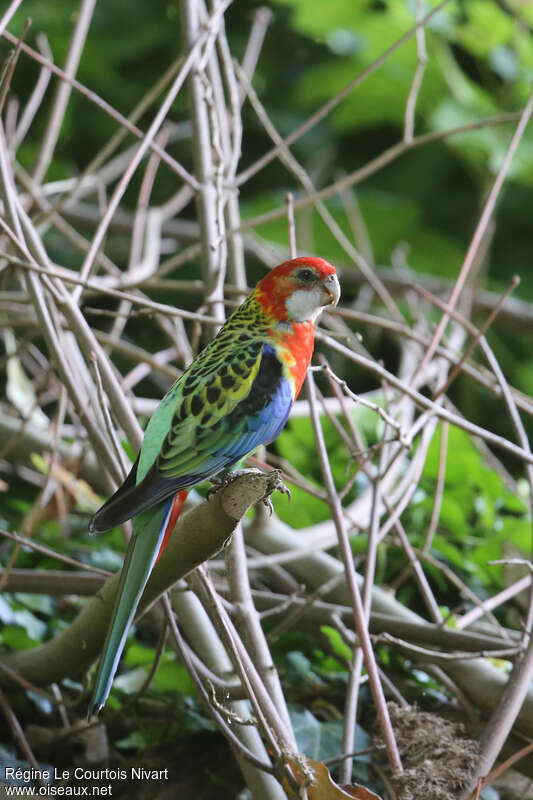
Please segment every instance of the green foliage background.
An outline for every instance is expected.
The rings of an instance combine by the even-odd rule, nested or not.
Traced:
[[[409,151],[356,187],[357,197],[370,236],[375,264],[386,266],[405,262],[416,274],[455,278],[478,218],[481,206],[509,143],[515,125],[507,123],[458,135]],[[253,83],[279,132],[286,135],[369,65],[413,25],[413,3],[400,0],[370,2],[297,0],[272,3],[273,16]],[[464,0],[452,3],[435,15],[426,28],[428,63],[417,104],[416,134],[444,131],[487,117],[520,110],[528,99],[533,71],[533,11],[529,3]],[[365,164],[401,139],[406,100],[417,63],[416,41],[413,36],[329,115],[294,144],[293,151],[320,188]],[[179,3],[131,1],[125,14],[123,4],[115,1],[98,4],[77,77],[126,115],[181,51]],[[533,133],[529,125],[514,162],[498,208],[493,239],[479,279],[488,289],[503,290],[516,273],[522,278],[516,295],[533,302],[531,207],[533,175]],[[48,178],[66,177],[82,170],[116,130],[115,122],[74,91]],[[34,46],[37,31],[46,30],[57,64],[63,64],[77,9],[77,3],[27,0],[10,29],[20,32],[28,15],[34,20],[26,39]],[[240,188],[243,215],[248,218],[278,206],[295,181],[276,160]],[[512,382],[527,393],[533,388],[533,369],[529,357],[529,338],[495,327],[492,342]],[[300,246],[342,264],[348,262],[345,254],[315,212],[306,210],[297,215]],[[236,2],[227,10],[226,23],[233,54],[242,59],[256,3]],[[243,168],[271,147],[271,143],[247,102],[244,107]],[[53,95],[50,90],[19,155],[22,165],[31,168]],[[37,66],[21,55],[12,88],[24,103],[36,80]],[[154,188],[154,203],[161,202],[176,190],[176,177],[163,167]],[[469,404],[469,412],[490,418],[494,409],[470,390],[453,398]],[[284,218],[261,226],[258,233],[285,246],[287,237]],[[327,205],[344,232],[351,233],[341,199],[334,197]],[[190,143],[187,139],[169,147],[170,152],[191,168]],[[46,243],[59,262],[72,264],[82,260],[78,252],[55,252],[53,232]],[[186,95],[181,92],[171,113],[174,121],[187,118]],[[388,364],[394,357],[394,346],[383,340],[377,345]],[[134,205],[140,178],[136,176],[125,199]],[[127,257],[126,250],[110,242],[115,260]],[[261,274],[251,262],[250,281]],[[138,123],[145,129],[151,117],[151,111]],[[424,11],[429,12],[437,3],[425,2]],[[349,299],[351,290],[345,285],[343,295]],[[191,205],[184,215],[195,216]]]

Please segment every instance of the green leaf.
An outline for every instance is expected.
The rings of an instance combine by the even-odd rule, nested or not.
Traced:
[[[458,501],[449,492],[444,495],[441,506],[440,517],[440,523],[449,529],[455,532],[462,537],[466,531],[467,526],[465,512],[469,508]]]
[[[515,28],[515,23],[511,15],[507,14],[504,10],[495,3],[488,3],[483,0],[469,0],[467,12],[462,22],[456,29],[456,39],[469,51],[480,56],[487,56],[497,47],[513,40]]]
[[[114,679],[114,687],[121,690],[127,694],[133,694],[137,692],[141,689],[147,678],[147,671],[141,667],[137,667],[137,668],[123,672]]]
[[[15,625],[6,625],[1,632],[1,640],[3,644],[15,651],[30,649],[40,643],[39,640],[32,639],[23,628]]]
[[[451,542],[438,534],[436,534],[433,541],[433,546],[440,556],[444,558],[449,562],[462,570],[467,566],[463,552]]]
[[[502,521],[502,528],[497,537],[504,542],[510,541],[523,552],[526,557],[530,557],[532,546],[532,521],[526,518],[506,517]]]
[[[305,654],[299,651],[293,650],[285,654],[284,662],[284,673],[288,681],[293,684],[298,686],[302,689],[315,689],[322,685],[322,679],[316,674],[311,661]]]
[[[149,647],[134,640],[133,639],[127,648],[124,660],[125,665],[130,667],[135,666],[151,666],[154,660],[156,652],[154,648]]]
[[[36,641],[42,641],[46,632],[46,624],[33,615],[30,611],[24,610],[15,611],[14,615],[15,623],[20,626],[23,627],[30,638]]]
[[[194,684],[187,671],[184,665],[178,662],[174,657],[172,660],[164,658],[157,669],[153,682],[153,686],[160,692],[178,692],[185,695],[193,694],[196,690]]]
[[[343,720],[337,720],[321,722],[307,709],[297,706],[291,706],[289,710],[290,716],[299,750],[311,758],[321,761],[335,756],[342,752]],[[358,725],[356,725],[354,749],[359,750],[366,749],[369,745],[369,738],[365,731]],[[367,756],[360,760],[369,761],[371,757]]]
[[[115,742],[115,746],[121,749],[130,749],[143,750],[153,743],[150,730],[136,730],[128,736]]]
[[[50,596],[42,594],[19,593],[15,593],[14,598],[23,605],[32,610],[49,616],[54,613],[54,605]]]
[[[150,686],[160,692],[176,692],[186,695],[195,693],[195,687],[184,665],[178,661],[175,652],[165,651],[162,655],[156,673]],[[146,668],[142,670],[145,678],[154,661],[156,654],[156,650],[132,639],[132,643],[128,646],[125,658],[125,664],[130,667],[135,666]]]
[[[287,496],[276,494],[271,497],[276,515],[284,522],[294,528],[303,528],[326,520],[330,518],[330,510],[328,504],[324,501],[315,497],[304,490],[297,486],[291,485],[291,499],[289,502]]]
[[[4,597],[0,594],[0,620],[4,623],[8,624],[14,621],[14,611]]]
[[[326,625],[320,627],[321,632],[327,637],[334,652],[345,660],[351,661],[353,653],[351,649],[342,638],[341,634],[335,629]]]
[[[482,544],[469,552],[469,561],[475,565],[476,574],[484,583],[492,583],[501,573],[501,567],[495,566],[488,566],[488,561],[497,560],[502,557],[500,540],[494,536],[493,538],[485,540]]]

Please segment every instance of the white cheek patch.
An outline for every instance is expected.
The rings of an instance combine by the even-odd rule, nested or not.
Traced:
[[[321,287],[317,287],[312,289],[301,289],[294,291],[286,301],[286,307],[289,317],[298,322],[302,322],[310,320],[314,321],[324,305],[324,293]]]

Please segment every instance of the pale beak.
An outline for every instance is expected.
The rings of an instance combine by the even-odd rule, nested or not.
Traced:
[[[331,299],[329,304],[333,305],[337,305],[341,294],[340,285],[336,274],[330,274],[324,281],[324,287],[327,293]]]

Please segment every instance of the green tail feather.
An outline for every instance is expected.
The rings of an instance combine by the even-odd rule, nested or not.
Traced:
[[[105,705],[125,643],[129,627],[135,615],[138,604],[156,559],[165,530],[170,503],[166,501],[139,514],[134,521],[134,531],[125,557],[110,623],[98,667],[92,699],[88,711],[89,718]]]

